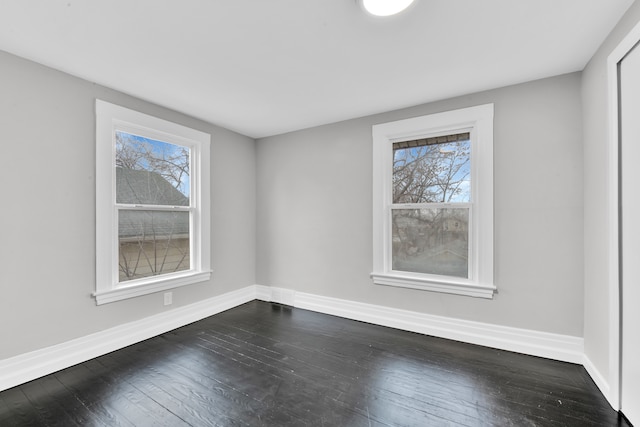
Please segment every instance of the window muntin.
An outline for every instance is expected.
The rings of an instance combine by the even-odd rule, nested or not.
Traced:
[[[487,298],[491,298],[495,290],[493,282],[493,104],[472,107],[376,125],[372,128],[373,144],[373,270],[371,276],[375,284],[404,287]]]
[[[96,254],[96,302],[100,304],[203,281],[210,278],[209,148],[210,136],[202,132],[118,106],[96,100]]]

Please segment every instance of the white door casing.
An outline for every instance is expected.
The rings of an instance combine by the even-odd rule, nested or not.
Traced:
[[[640,333],[638,329],[640,325],[640,147],[640,46],[636,45],[619,63],[620,171],[620,200],[621,286],[620,290],[621,310],[621,350],[620,409],[634,425],[640,425]]]

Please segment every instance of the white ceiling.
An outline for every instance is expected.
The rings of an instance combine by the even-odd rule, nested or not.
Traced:
[[[0,49],[248,135],[257,138],[555,75],[581,70],[634,0],[420,0],[401,15],[385,19],[366,16],[353,0],[0,0]]]

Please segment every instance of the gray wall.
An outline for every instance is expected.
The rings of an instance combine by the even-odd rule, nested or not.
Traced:
[[[583,332],[583,168],[580,72],[410,108],[262,139],[257,142],[257,217],[257,284],[293,289],[297,291],[457,318],[581,337]],[[495,282],[500,292],[491,300],[374,285],[369,277],[372,267],[372,155],[371,125],[380,123],[485,103],[495,103]]]
[[[606,168],[606,81],[604,75],[605,45],[588,66],[582,79],[580,72],[267,138],[256,142],[249,138],[19,58],[0,51],[0,128],[2,132],[2,237],[0,247],[1,324],[0,335],[0,359],[52,345],[256,283],[310,293],[464,319],[577,336],[585,336],[588,354],[603,373],[607,366],[606,269],[603,245],[607,218],[604,205]],[[499,293],[490,300],[373,285],[369,277],[372,268],[371,157],[371,128],[374,124],[491,102],[495,103],[495,275]],[[91,295],[95,287],[95,170],[94,101],[95,97],[212,133],[212,235],[214,280],[174,290],[174,305],[164,308],[161,293],[97,307]],[[640,18],[640,6],[635,3],[612,36],[614,40]],[[589,173],[583,173],[581,89],[584,98],[585,164]],[[583,231],[583,189],[586,215]],[[583,302],[583,277],[587,288]]]
[[[585,238],[585,299],[584,303],[585,311],[585,353],[604,378],[610,382],[612,374],[609,369],[609,327],[612,320],[609,308],[609,228],[610,222],[608,201],[610,172],[608,151],[609,127],[607,64],[607,58],[633,27],[640,22],[640,2],[634,2],[627,12],[587,65],[583,73],[582,87],[584,136]]]
[[[0,359],[59,343],[240,288],[255,284],[255,140],[145,102],[5,53],[0,52],[0,99],[1,159],[0,262]],[[98,306],[90,295],[95,289],[95,132],[94,101],[95,97],[204,131],[212,135],[211,157],[212,177],[212,253],[214,273],[211,281],[174,290],[174,305],[164,307],[161,293]]]

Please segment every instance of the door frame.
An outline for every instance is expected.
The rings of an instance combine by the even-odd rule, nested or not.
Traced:
[[[637,23],[627,34],[612,52],[607,59],[608,98],[609,120],[609,181],[608,185],[609,191],[608,203],[609,209],[609,257],[608,261],[609,271],[609,376],[607,398],[615,410],[620,410],[621,396],[621,357],[621,326],[620,273],[620,196],[619,125],[619,78],[618,65],[640,40],[640,23]]]

